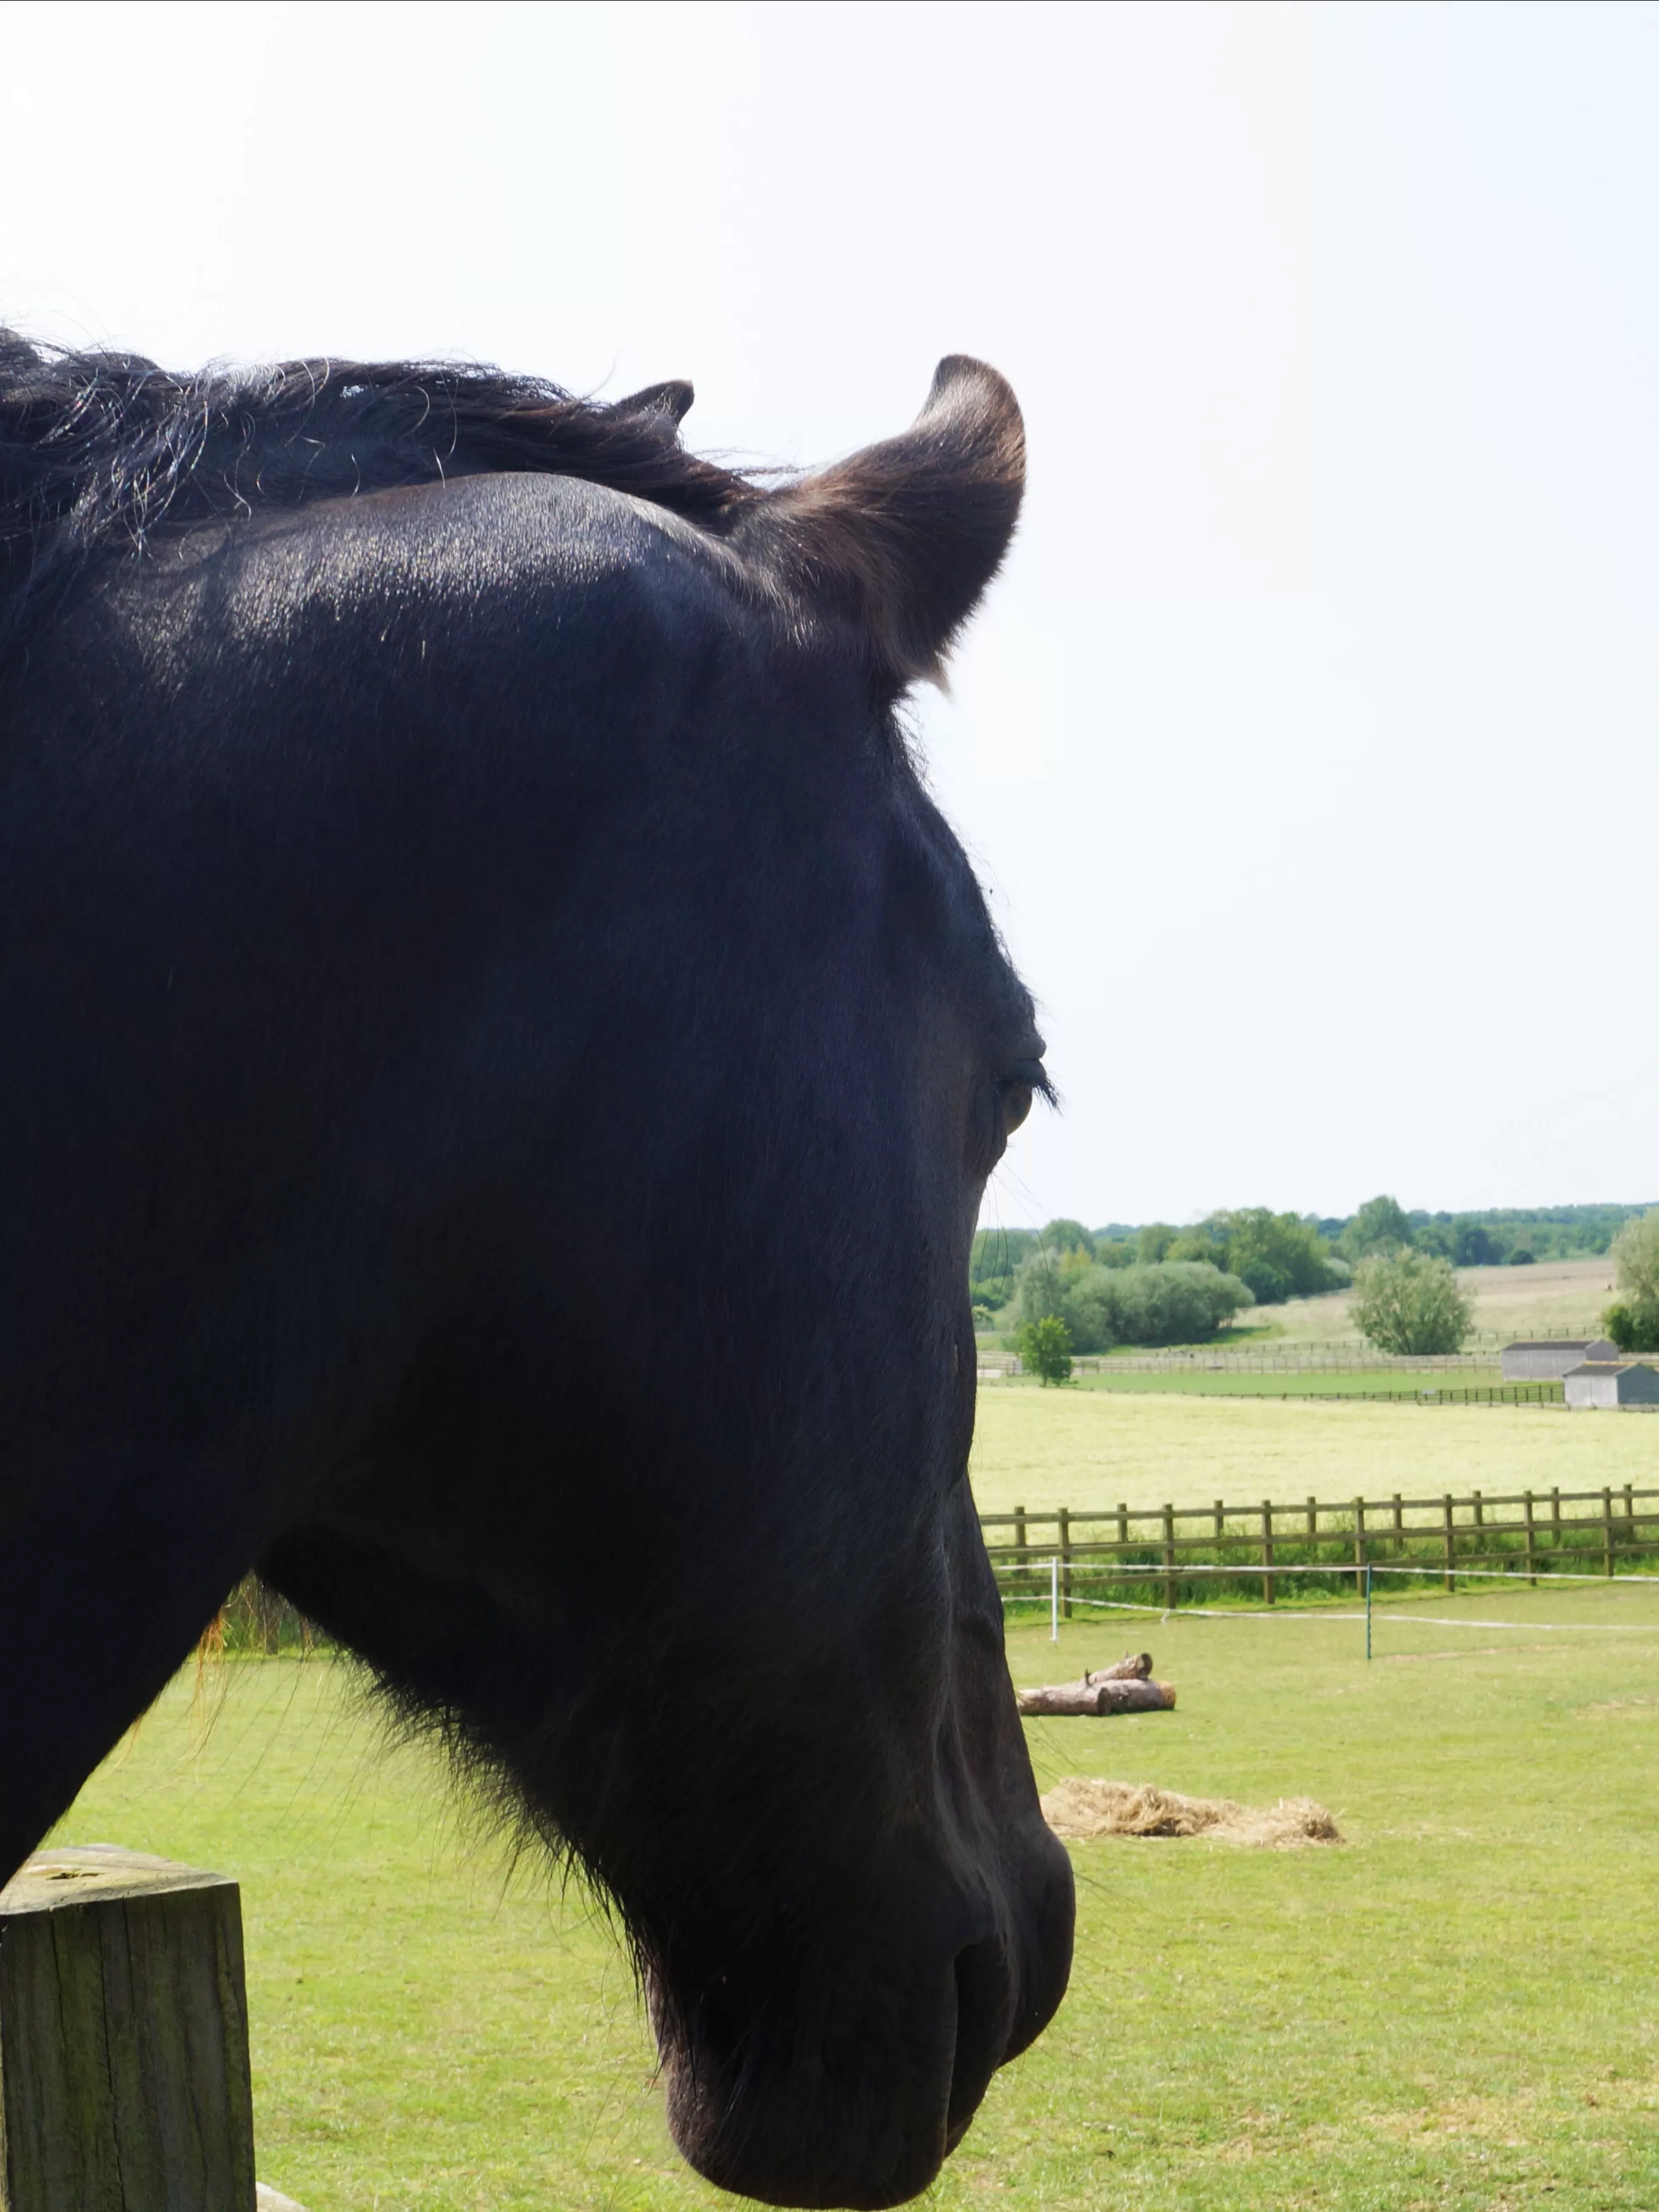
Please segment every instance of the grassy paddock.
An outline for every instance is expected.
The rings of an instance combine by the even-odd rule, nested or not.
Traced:
[[[1207,1370],[1195,1366],[1192,1370],[1103,1370],[1075,1374],[1068,1387],[1080,1391],[1127,1391],[1149,1395],[1206,1395],[1259,1398],[1335,1398],[1402,1402],[1435,1401],[1432,1411],[1465,1401],[1464,1394],[1518,1389],[1504,1385],[1498,1368],[1480,1368],[1431,1375],[1364,1370],[1297,1374]],[[1561,1384],[1525,1385],[1538,1402],[1564,1404]],[[988,1388],[1022,1390],[1043,1387],[1024,1376],[988,1383]]]
[[[1143,1624],[1124,1614],[1064,1630],[1058,1651],[1036,1623],[1010,1632],[1016,1680],[1054,1680],[1147,1641],[1182,1700],[1174,1714],[1030,1724],[1040,1778],[1091,1772],[1256,1802],[1308,1793],[1335,1811],[1346,1848],[1273,1855],[1201,1842],[1078,1845],[1081,1929],[1072,1997],[1050,2034],[995,2083],[983,2114],[929,2202],[1077,2212],[1276,2212],[1303,2206],[1482,2212],[1547,2203],[1561,2212],[1644,2212],[1659,2199],[1659,1904],[1650,1871],[1659,1799],[1659,1595],[1559,1589],[1390,1604],[1369,1668],[1351,1613]],[[440,1776],[422,1752],[386,1752],[329,1660],[230,1660],[203,1698],[188,1673],[87,1788],[62,1837],[121,1842],[233,1872],[244,1885],[262,2174],[318,2212],[640,2212],[730,2203],[689,2178],[669,2146],[629,1978],[592,1907],[461,1841]],[[1502,1618],[1519,1627],[1449,1629],[1440,1621]]]
[[[1243,1510],[1266,1497],[1289,1504],[1312,1494],[1334,1504],[1356,1496],[1495,1493],[1648,1485],[1659,1464],[1659,1420],[1640,1414],[1565,1413],[1546,1407],[1455,1407],[1430,1410],[1407,1404],[1310,1402],[1110,1390],[1042,1389],[1034,1384],[998,1382],[981,1387],[970,1475],[980,1510],[1097,1509],[1122,1501],[1132,1507],[1206,1505],[1218,1497]]]

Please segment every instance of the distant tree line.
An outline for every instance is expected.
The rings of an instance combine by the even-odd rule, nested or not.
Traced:
[[[1194,1227],[1179,1229],[1164,1222],[1091,1231],[1076,1220],[1055,1219],[1041,1231],[981,1230],[975,1239],[970,1259],[970,1292],[975,1304],[993,1313],[1014,1301],[1023,1270],[1039,1259],[1048,1267],[1116,1272],[1173,1266],[1205,1266],[1242,1282],[1251,1296],[1239,1304],[1277,1304],[1292,1297],[1310,1297],[1346,1285],[1352,1273],[1347,1261],[1332,1249],[1314,1221],[1261,1207],[1218,1212]]]
[[[1353,1285],[1353,1325],[1381,1350],[1404,1354],[1457,1351],[1472,1327],[1472,1308],[1452,1273],[1458,1267],[1531,1264],[1540,1258],[1613,1252],[1624,1296],[1605,1316],[1608,1333],[1626,1349],[1659,1349],[1659,1209],[1612,1205],[1455,1214],[1406,1211],[1393,1196],[1380,1194],[1347,1217],[1324,1218],[1255,1207],[1217,1211],[1194,1226],[1114,1224],[1092,1231],[1079,1221],[1059,1218],[1040,1231],[982,1230],[973,1241],[969,1286],[978,1325],[1012,1325],[1034,1351],[1040,1334],[1048,1358],[1108,1351],[1114,1346],[1201,1342],[1252,1305],[1276,1305]]]
[[[1111,1268],[1169,1262],[1207,1261],[1247,1283],[1260,1304],[1344,1286],[1359,1261],[1372,1251],[1412,1249],[1446,1260],[1455,1267],[1502,1265],[1608,1253],[1623,1226],[1650,1210],[1642,1206],[1608,1204],[1540,1209],[1501,1209],[1456,1213],[1405,1210],[1394,1198],[1380,1194],[1346,1217],[1297,1216],[1255,1207],[1215,1213],[1195,1227],[1114,1223],[1091,1231],[1075,1220],[1056,1219],[1042,1230],[984,1230],[975,1237],[969,1264],[973,1303],[994,1314],[1012,1302],[1019,1267],[1033,1252],[1085,1253],[1091,1263]]]
[[[1498,1209],[1459,1213],[1395,1211],[1409,1236],[1396,1235],[1393,1241],[1448,1259],[1455,1267],[1529,1264],[1540,1261],[1600,1255],[1609,1252],[1622,1226],[1647,1210],[1641,1205],[1601,1204],[1543,1209]],[[1345,1236],[1369,1210],[1364,1207],[1347,1222],[1318,1224],[1345,1251],[1351,1249]],[[1376,1200],[1370,1206],[1395,1206],[1391,1200]]]

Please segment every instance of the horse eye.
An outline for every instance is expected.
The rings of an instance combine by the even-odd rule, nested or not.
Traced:
[[[999,1081],[998,1092],[1003,1131],[1006,1136],[1018,1127],[1028,1118],[1035,1096],[1040,1093],[1052,1101],[1054,1095],[1045,1068],[1040,1057],[1013,1063]]]

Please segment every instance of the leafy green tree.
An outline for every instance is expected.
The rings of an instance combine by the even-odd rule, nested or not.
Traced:
[[[1618,1285],[1632,1303],[1659,1307],[1659,1206],[1628,1221],[1613,1242],[1612,1251]]]
[[[1073,1364],[1071,1334],[1064,1320],[1052,1316],[1023,1324],[1016,1335],[1016,1348],[1027,1370],[1037,1375],[1043,1387],[1070,1381]]]
[[[1355,1271],[1352,1320],[1364,1335],[1378,1349],[1390,1354],[1449,1353],[1460,1349],[1473,1324],[1473,1305],[1459,1287],[1449,1263],[1440,1256],[1409,1250],[1376,1251],[1362,1260]]]
[[[1080,1251],[1092,1260],[1095,1251],[1095,1240],[1092,1234],[1079,1221],[1059,1217],[1049,1222],[1040,1233],[1040,1242],[1043,1249],[1056,1256]]]
[[[1178,1233],[1170,1224],[1157,1222],[1141,1227],[1137,1237],[1137,1264],[1150,1265],[1161,1263],[1165,1258]]]
[[[1659,1351],[1659,1207],[1628,1220],[1613,1240],[1611,1249],[1621,1298],[1606,1310],[1602,1320],[1609,1335],[1622,1351]]]
[[[1194,1227],[1185,1230],[1173,1238],[1163,1256],[1166,1263],[1208,1264],[1220,1267],[1225,1267],[1228,1256],[1224,1237],[1214,1234],[1210,1222],[1206,1221]]]
[[[1330,1264],[1330,1250],[1315,1224],[1291,1212],[1275,1213],[1264,1206],[1231,1210],[1212,1215],[1206,1225],[1223,1249],[1216,1262],[1248,1284],[1258,1304],[1282,1303],[1288,1297],[1314,1297],[1335,1286],[1338,1279]]]
[[[1634,1353],[1659,1352],[1659,1310],[1638,1306],[1626,1301],[1617,1301],[1604,1310],[1603,1327],[1608,1337],[1621,1352]]]
[[[1127,1270],[1103,1278],[1116,1292],[1112,1322],[1119,1341],[1138,1345],[1203,1342],[1254,1301],[1247,1285],[1209,1262],[1172,1262]],[[1085,1301],[1081,1286],[1075,1301],[1080,1310]]]
[[[1458,1267],[1480,1267],[1503,1264],[1505,1256],[1506,1243],[1501,1234],[1495,1234],[1482,1224],[1465,1222],[1457,1224],[1454,1232],[1453,1260]]]
[[[1036,1231],[994,1228],[977,1231],[973,1240],[969,1255],[969,1285],[971,1301],[995,1310],[1006,1304],[1013,1293],[1017,1267],[1038,1244]]]
[[[1051,1317],[1066,1322],[1073,1352],[1091,1355],[1121,1343],[1201,1342],[1254,1301],[1246,1285],[1208,1263],[1180,1263],[1115,1267],[1090,1263],[1080,1252],[1054,1259],[1048,1254],[1034,1255],[1020,1271],[1014,1309],[1023,1327]]]
[[[1409,1249],[1413,1243],[1413,1226],[1406,1212],[1392,1196],[1380,1195],[1363,1204],[1341,1233],[1339,1247],[1350,1260],[1357,1263],[1377,1249]]]

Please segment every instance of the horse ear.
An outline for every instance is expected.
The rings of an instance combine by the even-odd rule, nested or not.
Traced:
[[[676,426],[682,422],[694,402],[694,386],[683,380],[672,380],[646,387],[611,403],[611,411],[617,414],[635,415],[653,414],[669,417]]]
[[[808,598],[836,600],[866,630],[878,667],[896,690],[920,678],[938,678],[951,639],[977,604],[1006,552],[1018,518],[1025,479],[1023,418],[1011,386],[995,370],[971,358],[953,355],[939,362],[925,408],[908,431],[767,496],[745,514],[734,534],[749,550],[785,568],[791,585]]]

